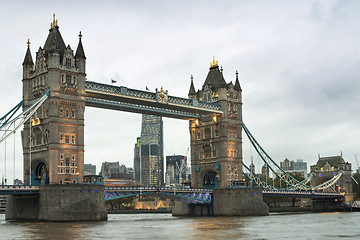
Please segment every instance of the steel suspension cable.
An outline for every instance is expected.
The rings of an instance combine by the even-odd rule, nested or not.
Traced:
[[[282,180],[289,185],[294,187],[296,185],[298,185],[298,184],[307,189],[310,189],[310,187],[297,180],[289,174],[284,171],[283,169],[278,166],[276,162],[272,160],[272,159],[261,146],[256,140],[250,132],[244,123],[242,123],[243,127],[244,130],[250,141],[262,159],[265,163],[278,178]],[[296,183],[295,185],[292,183],[285,179],[276,172],[264,158],[261,152],[267,157],[270,161],[272,163],[291,180]],[[259,148],[261,151],[260,153]]]
[[[13,145],[14,143],[13,148],[13,185],[15,185],[15,170],[16,154],[16,138],[15,133],[17,132],[14,132],[13,135],[14,139],[13,137],[14,140]],[[14,123],[14,129],[15,127],[15,121]]]

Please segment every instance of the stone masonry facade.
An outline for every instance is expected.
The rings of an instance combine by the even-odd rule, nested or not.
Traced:
[[[70,45],[66,46],[60,33],[57,21],[54,16],[49,33],[44,46],[38,48],[34,65],[30,50],[30,41],[23,64],[23,86],[24,110],[30,106],[48,90],[50,90],[50,95],[29,121],[25,123],[23,133],[24,184],[38,185],[43,184],[50,184],[81,183],[83,179],[84,151],[84,121],[85,99],[85,65],[86,59],[82,44],[80,31],[78,46],[75,55]]]
[[[216,60],[211,63],[209,72],[201,90],[195,91],[192,77],[189,93],[189,98],[221,105],[221,109],[224,113],[220,116],[202,116],[197,120],[190,120],[189,125],[191,144],[191,165],[192,187],[197,188],[222,188],[231,186],[234,181],[242,180],[242,92],[239,81],[237,71],[235,83],[226,83],[223,76],[222,67],[220,70]]]

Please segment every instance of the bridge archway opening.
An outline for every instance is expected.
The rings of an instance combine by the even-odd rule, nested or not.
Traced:
[[[43,161],[38,161],[40,162],[35,163],[35,166],[33,174],[33,180],[32,185],[39,186],[37,185],[45,184],[49,184],[49,176],[48,169],[46,165]]]
[[[218,182],[219,176],[216,172],[212,171],[208,172],[206,172],[203,177],[203,188],[210,189],[217,189],[218,187]]]

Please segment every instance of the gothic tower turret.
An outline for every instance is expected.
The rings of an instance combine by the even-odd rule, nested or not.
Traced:
[[[28,93],[25,89],[31,88],[30,87],[30,75],[33,70],[34,66],[34,65],[30,49],[30,41],[28,38],[27,45],[27,49],[23,63],[22,62],[23,68],[23,97],[24,99],[28,99]]]
[[[223,76],[223,71],[219,69],[218,63],[214,58],[210,66],[209,72],[203,85],[201,90],[198,91],[197,100],[216,104],[220,105],[223,112],[223,116],[201,116],[199,120],[190,120],[191,147],[192,182],[192,187],[215,188],[220,188],[229,187],[235,181],[242,180],[242,109],[241,90],[237,73],[236,76],[235,86],[231,81],[228,85]]]
[[[81,73],[85,73],[85,65],[86,59],[82,43],[82,35],[80,30],[79,37],[79,41],[75,56],[75,59],[76,65]]]
[[[189,91],[188,95],[189,99],[196,99],[196,93],[195,88],[193,82],[193,75],[191,75],[191,82]]]
[[[78,58],[75,57],[70,45],[66,46],[60,33],[58,24],[55,15],[44,46],[39,48],[36,54],[35,65],[32,62],[29,46],[23,63],[24,69],[23,87],[24,103],[24,110],[32,104],[48,90],[50,90],[50,96],[24,126],[23,136],[24,136],[23,152],[24,156],[24,183],[33,185],[48,184],[81,183],[83,179],[84,149],[84,120],[85,98],[85,57],[80,38],[78,49]]]

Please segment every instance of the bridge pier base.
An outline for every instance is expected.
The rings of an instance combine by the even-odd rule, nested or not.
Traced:
[[[34,221],[38,220],[39,206],[39,194],[20,194],[18,195],[8,195],[6,199],[6,208],[5,219],[7,220],[30,221]]]
[[[262,190],[258,188],[227,188],[223,189],[215,189],[213,192],[213,205],[200,205],[184,203],[175,201],[175,207],[173,208],[172,215],[175,216],[242,216],[269,215],[269,209],[265,202],[263,201]]]
[[[311,210],[314,212],[323,212],[336,211],[340,211],[344,210],[344,208],[343,203],[344,203],[343,199],[337,199],[329,198],[331,199],[323,198],[321,199],[312,199],[311,202]]]
[[[172,215],[175,216],[209,216],[213,215],[213,210],[212,205],[206,205],[190,204],[182,202],[176,201],[175,202],[175,206],[172,210]]]
[[[7,200],[6,217],[5,215],[6,220],[39,221],[70,221],[102,221],[107,220],[107,212],[104,206],[104,186],[98,185],[72,184],[70,185],[43,185],[39,187],[39,194],[35,195],[18,195],[8,196]]]
[[[215,216],[245,216],[268,215],[269,213],[269,208],[263,200],[262,189],[258,188],[227,188],[223,189],[215,189],[213,192],[213,207]]]

